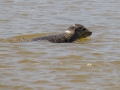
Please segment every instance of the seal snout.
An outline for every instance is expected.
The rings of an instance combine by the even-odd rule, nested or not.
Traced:
[[[92,32],[90,31],[85,32],[82,36],[84,37],[82,38],[84,38],[88,37],[92,35]]]
[[[89,34],[92,35],[92,33],[93,32],[89,31]]]
[[[88,36],[91,36],[92,34],[92,32],[90,30],[88,33]]]
[[[93,32],[89,31],[87,32],[88,36],[92,35],[92,33]]]

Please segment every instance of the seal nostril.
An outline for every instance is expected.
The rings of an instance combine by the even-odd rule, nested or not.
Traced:
[[[90,36],[92,33],[93,32],[89,32]]]

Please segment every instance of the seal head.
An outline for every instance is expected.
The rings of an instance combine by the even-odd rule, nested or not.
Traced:
[[[71,34],[71,37],[69,38],[69,42],[72,42],[78,39],[89,37],[92,33],[92,32],[87,29],[87,28],[80,24],[73,24],[75,25],[71,25],[68,29],[68,30],[64,32],[67,34]]]

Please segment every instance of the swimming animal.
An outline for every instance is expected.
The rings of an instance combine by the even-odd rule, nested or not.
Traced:
[[[85,38],[91,35],[93,33],[90,31],[82,25],[80,24],[74,24],[72,25],[64,32],[60,34],[55,35],[45,36],[34,38],[30,39],[33,41],[43,40],[47,40],[54,43],[70,43],[76,40],[81,38]]]
[[[46,40],[53,43],[71,43],[77,40],[78,39],[79,39],[88,37],[93,33],[87,29],[87,28],[80,24],[74,24],[70,26],[67,30],[60,34],[52,35],[38,37],[29,39],[25,38],[23,38],[11,40],[11,42],[24,42],[37,41]],[[1,42],[1,38],[0,40]],[[4,42],[4,39],[3,40]]]

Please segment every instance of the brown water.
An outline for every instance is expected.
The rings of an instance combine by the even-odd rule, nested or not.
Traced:
[[[0,38],[19,37],[23,37],[38,35],[41,33],[60,33],[64,31],[72,24],[77,23],[82,24],[88,28],[88,29],[94,33],[86,41],[77,43],[65,43],[59,44],[47,42],[39,42],[17,43],[4,43],[0,42],[0,90],[120,90],[120,29],[120,0],[59,0],[61,1],[55,0],[0,0]]]

